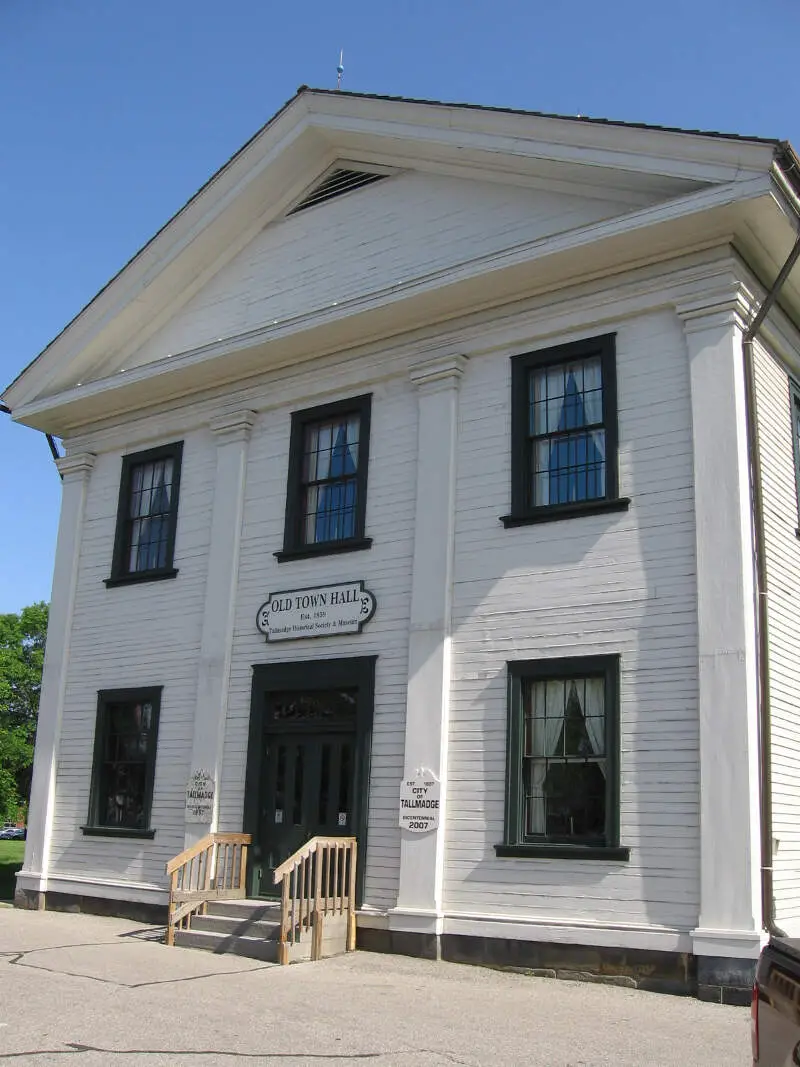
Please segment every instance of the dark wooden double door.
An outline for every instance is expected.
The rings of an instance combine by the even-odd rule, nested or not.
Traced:
[[[365,836],[370,730],[372,715],[372,670],[364,671],[361,659],[273,665],[255,671],[247,786],[246,829],[253,834],[251,892],[258,896],[275,896],[280,890],[273,883],[273,870],[314,835],[356,837],[363,846]]]

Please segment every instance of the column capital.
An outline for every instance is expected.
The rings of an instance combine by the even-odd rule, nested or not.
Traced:
[[[63,456],[56,460],[56,466],[64,479],[85,480],[95,465],[97,455],[87,452],[78,452]]]
[[[675,310],[682,323],[685,335],[706,330],[723,327],[732,327],[744,331],[747,327],[757,307],[756,297],[743,284],[732,284],[701,292],[675,303]]]
[[[436,356],[411,367],[408,375],[413,385],[421,390],[426,390],[457,387],[459,382],[465,371],[467,360],[466,356],[454,353],[449,353]]]
[[[241,410],[220,414],[210,419],[209,426],[212,432],[218,439],[219,443],[224,443],[247,440],[257,417],[256,412],[251,410]]]

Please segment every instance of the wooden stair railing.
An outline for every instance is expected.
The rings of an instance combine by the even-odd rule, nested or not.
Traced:
[[[321,959],[323,950],[323,933],[325,917],[347,915],[346,951],[354,951],[356,942],[356,922],[355,918],[357,845],[355,837],[328,837],[318,836],[312,838],[274,871],[274,885],[282,883],[281,902],[281,919],[278,962],[284,964],[289,962],[290,946],[297,943],[304,932],[311,930],[311,960]]]
[[[242,833],[210,833],[178,855],[166,865],[166,872],[170,877],[170,892],[166,944],[174,946],[176,929],[189,930],[192,914],[205,913],[208,901],[224,899],[242,899],[246,897],[247,848],[251,841],[251,835]]]

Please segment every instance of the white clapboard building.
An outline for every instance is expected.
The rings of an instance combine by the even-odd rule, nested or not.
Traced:
[[[315,834],[358,838],[358,941],[362,947],[534,968],[627,975],[643,986],[739,997],[769,928],[800,932],[800,540],[798,536],[798,438],[800,414],[800,269],[791,271],[800,211],[798,158],[786,142],[302,88],[109,283],[2,395],[14,419],[64,439],[63,492],[26,852],[16,886],[20,905],[166,915],[167,863],[206,833],[248,832],[247,896],[270,896],[275,868]]]

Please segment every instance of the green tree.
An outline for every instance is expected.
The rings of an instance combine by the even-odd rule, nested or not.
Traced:
[[[19,809],[27,807],[30,792],[34,745],[38,713],[49,605],[41,602],[25,608],[18,614],[0,615],[0,822],[15,820]]]

